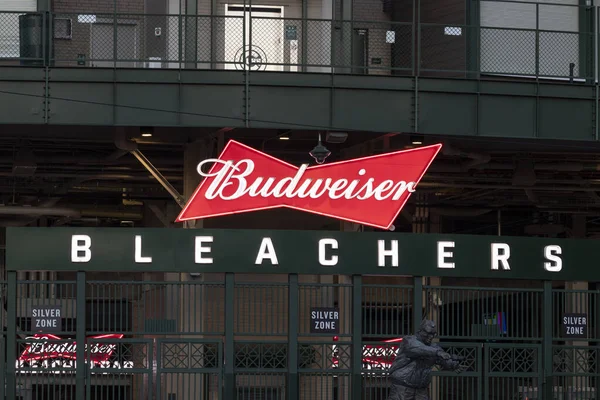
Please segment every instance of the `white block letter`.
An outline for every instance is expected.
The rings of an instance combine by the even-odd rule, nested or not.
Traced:
[[[508,244],[504,243],[491,243],[491,270],[498,270],[500,262],[502,265],[502,270],[510,270],[510,266],[508,260],[510,257],[510,248]]]
[[[87,235],[72,235],[71,252],[71,262],[89,262],[91,259],[91,238]],[[83,251],[83,256],[78,254]]]
[[[150,256],[142,256],[142,236],[140,235],[136,235],[135,238],[135,262],[138,263],[151,263],[152,261],[152,257]]]
[[[378,267],[386,267],[386,257],[392,257],[392,267],[398,267],[399,260],[398,247],[398,240],[391,240],[391,249],[386,251],[385,244],[385,240],[378,240]]]
[[[206,243],[213,243],[213,236],[195,236],[195,264],[213,264],[213,257],[203,257],[202,254],[211,252],[211,247],[209,246],[204,247],[203,244]]]
[[[337,265],[338,261],[338,255],[332,255],[331,258],[327,259],[326,254],[326,246],[331,246],[332,249],[338,249],[338,241],[334,239],[327,238],[319,240],[319,263],[324,266],[333,266]]]
[[[562,250],[560,246],[556,245],[549,245],[544,247],[544,254],[545,258],[550,262],[544,262],[544,270],[551,272],[558,272],[562,270],[562,259],[556,255],[562,254]]]
[[[453,251],[446,251],[447,248],[455,248],[455,242],[443,241],[439,241],[438,244],[438,269],[455,269],[455,263],[451,262],[446,262],[446,258],[453,257]]]
[[[273,265],[277,265],[278,261],[276,253],[271,238],[263,238],[258,253],[255,263],[257,265],[262,264],[264,259],[269,259]]]

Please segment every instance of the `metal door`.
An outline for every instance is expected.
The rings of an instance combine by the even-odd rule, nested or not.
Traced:
[[[86,355],[86,400],[98,400],[108,398],[115,400],[153,400],[153,394],[153,339],[108,339],[100,337],[88,339]]]
[[[541,394],[543,378],[542,357],[542,346],[537,344],[494,343],[486,343],[484,347],[485,359],[484,363],[485,369],[484,399],[494,400],[529,399],[542,399]]]
[[[222,399],[223,345],[220,340],[210,339],[157,339],[157,346],[156,400],[169,400],[173,399],[182,400],[209,399],[217,400]]]
[[[227,8],[227,17],[225,27],[225,45],[226,61],[234,60],[234,64],[227,64],[226,69],[242,69],[276,71],[281,71],[283,67],[284,26],[283,11],[282,7],[264,6],[255,6],[247,7],[230,4]],[[240,46],[240,38],[242,31],[245,39],[245,45]],[[240,29],[240,19],[230,17],[243,17],[243,30]]]
[[[353,33],[352,48],[352,74],[360,75],[364,75],[368,74],[368,29],[354,29]]]
[[[138,43],[137,26],[134,24],[126,24],[120,21],[116,27],[117,34],[116,41],[114,37],[115,25],[111,22],[104,23],[98,22],[91,25],[91,53],[90,57],[92,67],[98,67],[111,68],[115,67],[120,68],[135,68],[138,57]],[[115,53],[115,43],[117,48]]]
[[[438,369],[433,373],[433,378],[430,387],[430,392],[431,398],[436,398],[442,400],[483,400],[482,389],[483,358],[482,351],[483,345],[480,343],[456,342],[441,342],[439,344],[444,350],[453,355],[463,357],[463,365],[466,369],[458,375],[452,371],[446,371]]]

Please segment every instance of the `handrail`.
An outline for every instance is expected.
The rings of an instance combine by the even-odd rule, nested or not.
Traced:
[[[599,56],[596,47],[597,12],[593,13],[594,26],[587,32],[579,32],[570,27],[560,30],[549,30],[538,16],[534,27],[514,27],[422,22],[415,24],[409,22],[266,17],[227,15],[144,14],[140,13],[25,13],[0,11],[0,66],[35,66],[91,68],[215,69],[219,70],[336,73],[363,75],[435,76],[461,78],[486,75],[514,79],[562,79],[574,84],[595,82]],[[539,15],[544,6],[564,6],[560,4],[486,0],[479,3],[513,3],[523,5],[533,4]],[[186,23],[195,25],[196,37],[185,37]],[[44,30],[54,25],[52,34]],[[27,39],[28,43],[20,43],[19,37]],[[35,30],[27,26],[42,26]]]

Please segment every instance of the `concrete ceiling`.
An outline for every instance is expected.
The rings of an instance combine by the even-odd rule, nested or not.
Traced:
[[[449,219],[471,219],[488,225],[495,218],[496,210],[502,209],[506,219],[525,220],[519,226],[530,226],[533,220],[555,215],[587,214],[591,218],[600,215],[600,146],[594,143],[504,140],[489,138],[443,138],[426,136],[417,138],[425,143],[443,142],[445,147],[418,188],[422,198],[441,215]],[[0,203],[5,206],[56,207],[79,210],[79,215],[66,216],[54,209],[55,215],[43,216],[53,224],[83,224],[112,225],[132,220],[142,225],[144,205],[173,202],[171,196],[130,153],[118,150],[115,144],[115,129],[102,127],[13,126],[0,131]],[[183,192],[183,152],[186,144],[198,140],[209,140],[217,154],[217,145],[233,138],[295,164],[313,161],[307,153],[317,144],[317,131],[181,129],[154,128],[151,137],[141,137],[140,128],[123,128],[126,138],[138,143],[139,148],[179,192]],[[350,132],[345,143],[324,143],[332,152],[329,161],[411,147],[416,135],[394,133],[385,135],[366,132]],[[39,224],[39,215],[20,215],[7,212],[0,216],[0,225]],[[407,210],[414,209],[416,200],[413,196]]]

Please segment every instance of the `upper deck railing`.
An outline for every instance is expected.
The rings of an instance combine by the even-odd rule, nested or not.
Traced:
[[[0,66],[35,66],[93,68],[210,69],[223,70],[332,73],[364,75],[436,76],[462,78],[476,78],[484,76],[531,79],[556,79],[574,82],[592,82],[597,80],[598,50],[598,8],[545,3],[529,3],[513,1],[479,1],[479,17],[476,24],[457,24],[434,22],[405,22],[267,17],[241,13],[237,15],[204,15],[112,13],[0,12]],[[511,19],[510,13],[521,15],[519,19]],[[494,11],[498,5],[503,5],[505,9]]]

